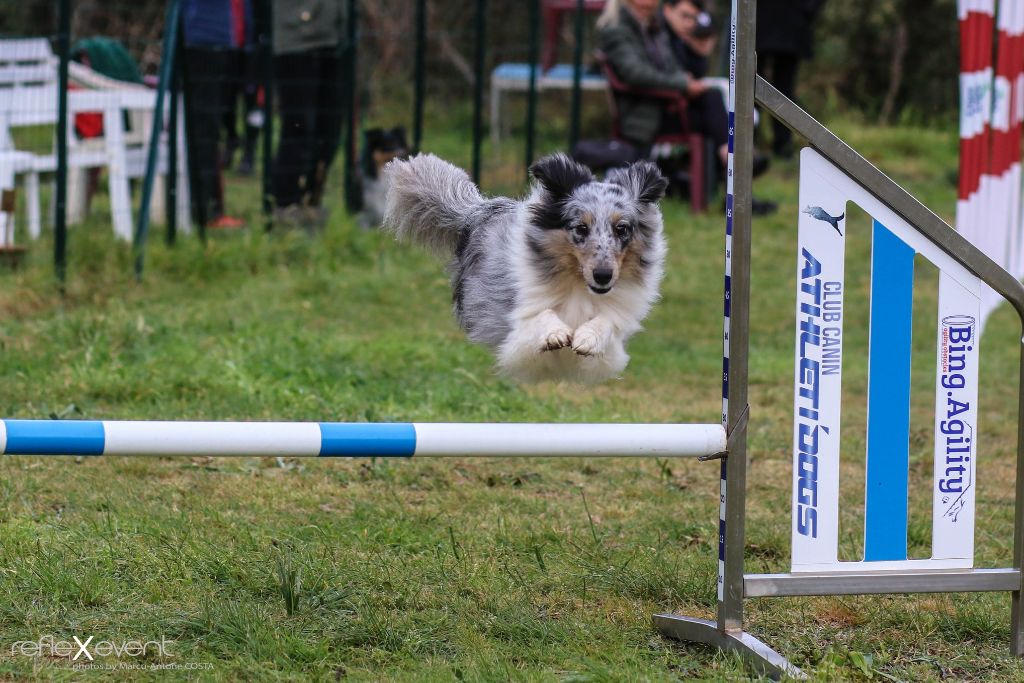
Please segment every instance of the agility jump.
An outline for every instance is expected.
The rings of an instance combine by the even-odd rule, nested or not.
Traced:
[[[755,75],[754,24],[756,0],[733,0],[730,85],[730,157],[727,194],[722,425],[609,425],[249,423],[0,420],[0,452],[10,455],[148,455],[445,457],[554,456],[694,457],[721,460],[721,502],[717,619],[712,621],[670,614],[654,615],[655,627],[667,636],[736,651],[768,674],[802,676],[800,669],[743,629],[743,605],[746,598],[819,595],[994,591],[1012,592],[1011,651],[1024,656],[1024,611],[1021,604],[1024,534],[1024,352],[1021,365],[1014,547],[1011,567],[974,568],[974,481],[977,456],[977,388],[979,303],[984,283],[1011,303],[1024,325],[1024,286],[809,115]],[[751,226],[751,178],[754,100],[810,143],[802,153],[796,309],[791,573],[744,574],[744,511],[746,495]],[[841,561],[838,556],[839,444],[845,215],[851,202],[873,218],[869,408],[864,556],[858,561]],[[909,426],[910,331],[914,257],[919,254],[938,267],[940,299],[935,329],[937,353],[932,558],[914,559],[907,556],[907,481]]]
[[[720,425],[620,424],[327,423],[143,421],[76,421],[0,420],[0,452],[7,455],[142,456],[187,456],[200,454],[213,456],[340,457],[528,457],[532,456],[591,457],[708,457],[724,453],[727,447],[724,428]]]

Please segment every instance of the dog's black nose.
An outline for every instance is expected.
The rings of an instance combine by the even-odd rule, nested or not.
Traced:
[[[596,284],[603,286],[611,282],[614,272],[612,268],[597,268],[593,270],[593,277]]]

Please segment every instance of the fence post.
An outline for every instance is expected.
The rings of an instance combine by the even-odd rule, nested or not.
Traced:
[[[538,53],[539,43],[538,38],[539,8],[540,0],[529,0],[529,47],[528,52],[529,78],[527,108],[525,166],[527,173],[527,179],[529,179],[529,169],[532,164],[534,156],[537,95],[537,82],[538,70],[542,68],[538,59]]]
[[[415,45],[414,68],[414,104],[413,127],[413,141],[412,148],[414,153],[419,153],[421,147],[424,110],[425,84],[425,58],[427,18],[426,11],[426,0],[417,0],[415,18]]]
[[[487,4],[486,0],[477,0],[476,5],[475,40],[474,98],[473,123],[472,178],[479,185],[481,172],[482,120],[484,72],[486,44],[486,18]]]
[[[579,139],[580,130],[581,102],[582,58],[583,50],[584,0],[577,0],[576,5],[574,32],[574,65],[570,120],[569,150],[570,155]]]
[[[66,273],[66,249],[67,227],[66,207],[67,197],[67,166],[68,104],[67,99],[70,44],[71,0],[59,0],[59,26],[57,39],[59,56],[57,141],[57,175],[56,179],[54,264],[60,292],[65,293]]]
[[[176,52],[180,11],[180,0],[170,0],[164,27],[164,37],[155,107],[147,157],[147,164],[135,237],[135,274],[137,279],[141,279],[144,266],[144,251],[148,234],[150,202],[152,195],[157,160],[159,153],[159,145],[163,124],[163,104],[176,57]]]

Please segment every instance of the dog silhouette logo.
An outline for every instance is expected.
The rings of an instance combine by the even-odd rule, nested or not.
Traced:
[[[838,224],[845,218],[845,212],[836,217],[832,216],[821,207],[817,206],[812,207],[808,206],[802,212],[816,219],[830,224],[837,232],[840,236],[844,236]]]

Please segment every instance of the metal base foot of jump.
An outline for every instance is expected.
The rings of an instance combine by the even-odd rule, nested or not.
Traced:
[[[788,677],[798,679],[806,679],[804,672],[766,644],[746,631],[728,631],[719,628],[716,622],[702,619],[671,614],[657,614],[653,616],[653,625],[664,636],[679,641],[705,644],[724,650],[738,653],[752,669],[773,678]]]

